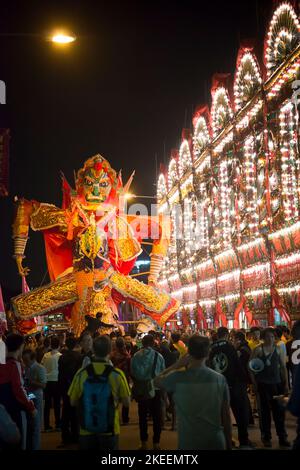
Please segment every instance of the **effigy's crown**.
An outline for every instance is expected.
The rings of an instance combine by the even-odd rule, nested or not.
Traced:
[[[103,157],[99,154],[96,154],[85,161],[83,168],[78,171],[76,181],[76,188],[80,188],[82,186],[86,173],[92,170],[98,178],[105,174],[108,176],[111,182],[112,186],[115,186],[117,182],[117,177],[116,172],[111,166],[109,162]]]

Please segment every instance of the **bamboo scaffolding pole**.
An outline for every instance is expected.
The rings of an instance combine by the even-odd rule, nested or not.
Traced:
[[[150,274],[150,271],[146,272],[143,272],[130,275],[130,277],[136,277],[144,275],[146,275]]]

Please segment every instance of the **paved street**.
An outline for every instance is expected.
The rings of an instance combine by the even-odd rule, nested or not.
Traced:
[[[137,405],[133,401],[130,412],[130,424],[126,426],[121,426],[120,446],[120,450],[134,450],[138,449],[139,445],[138,419],[137,416]],[[166,429],[162,432],[161,445],[161,450],[175,450],[177,445],[177,433],[170,430],[170,423],[166,422]],[[61,442],[60,433],[54,432],[49,433],[42,433],[42,450],[56,450]],[[262,448],[262,445],[260,439],[260,434],[258,426],[258,421],[257,418],[255,426],[249,428],[250,440],[257,445],[257,449]],[[288,413],[286,421],[289,440],[292,441],[295,436],[295,419]],[[273,428],[273,449],[279,449],[274,427]],[[233,427],[234,438],[237,439],[237,434],[236,427]],[[71,446],[65,449],[69,450],[72,449],[76,450],[76,446]],[[150,440],[152,435],[152,430],[150,427]]]

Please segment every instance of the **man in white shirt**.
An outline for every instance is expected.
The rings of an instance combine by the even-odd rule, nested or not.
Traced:
[[[53,400],[55,419],[55,427],[57,430],[60,429],[60,395],[58,379],[58,375],[59,371],[58,366],[58,362],[61,354],[58,350],[59,346],[59,338],[55,336],[51,338],[51,351],[45,354],[42,360],[41,364],[45,367],[47,376],[47,384],[45,390],[44,426],[46,432],[52,430],[52,427],[50,425],[50,411],[53,398]]]

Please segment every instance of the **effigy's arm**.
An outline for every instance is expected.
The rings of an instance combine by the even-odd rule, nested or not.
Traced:
[[[33,201],[29,201],[24,199],[19,199],[16,204],[16,211],[14,220],[12,228],[13,229],[14,251],[14,257],[16,260],[18,271],[21,276],[25,276],[30,272],[29,268],[23,267],[23,262],[26,245],[27,244],[31,215],[34,210],[34,205],[38,204]]]
[[[157,216],[127,216],[127,220],[133,232],[134,236],[140,239],[152,238],[153,242],[152,250],[150,255],[151,259],[150,264],[150,273],[148,277],[148,282],[151,284],[156,284],[160,272],[163,264],[164,258],[166,256],[170,241],[171,223],[170,218],[161,214]]]
[[[28,268],[23,267],[23,261],[28,238],[29,228],[35,231],[43,231],[48,229],[55,228],[62,232],[66,232],[67,229],[66,214],[64,210],[60,209],[53,205],[44,203],[40,203],[36,201],[31,201],[24,199],[19,199],[16,204],[16,212],[13,224],[14,254],[20,276],[26,276],[29,272]]]
[[[166,256],[170,241],[170,218],[160,215],[156,217],[149,217],[149,222],[156,235],[153,239],[153,245],[152,250],[150,255],[151,259],[150,264],[150,273],[148,277],[148,283],[152,284],[156,284],[157,280],[163,264],[164,258]],[[155,231],[155,224],[157,224],[157,228]]]

